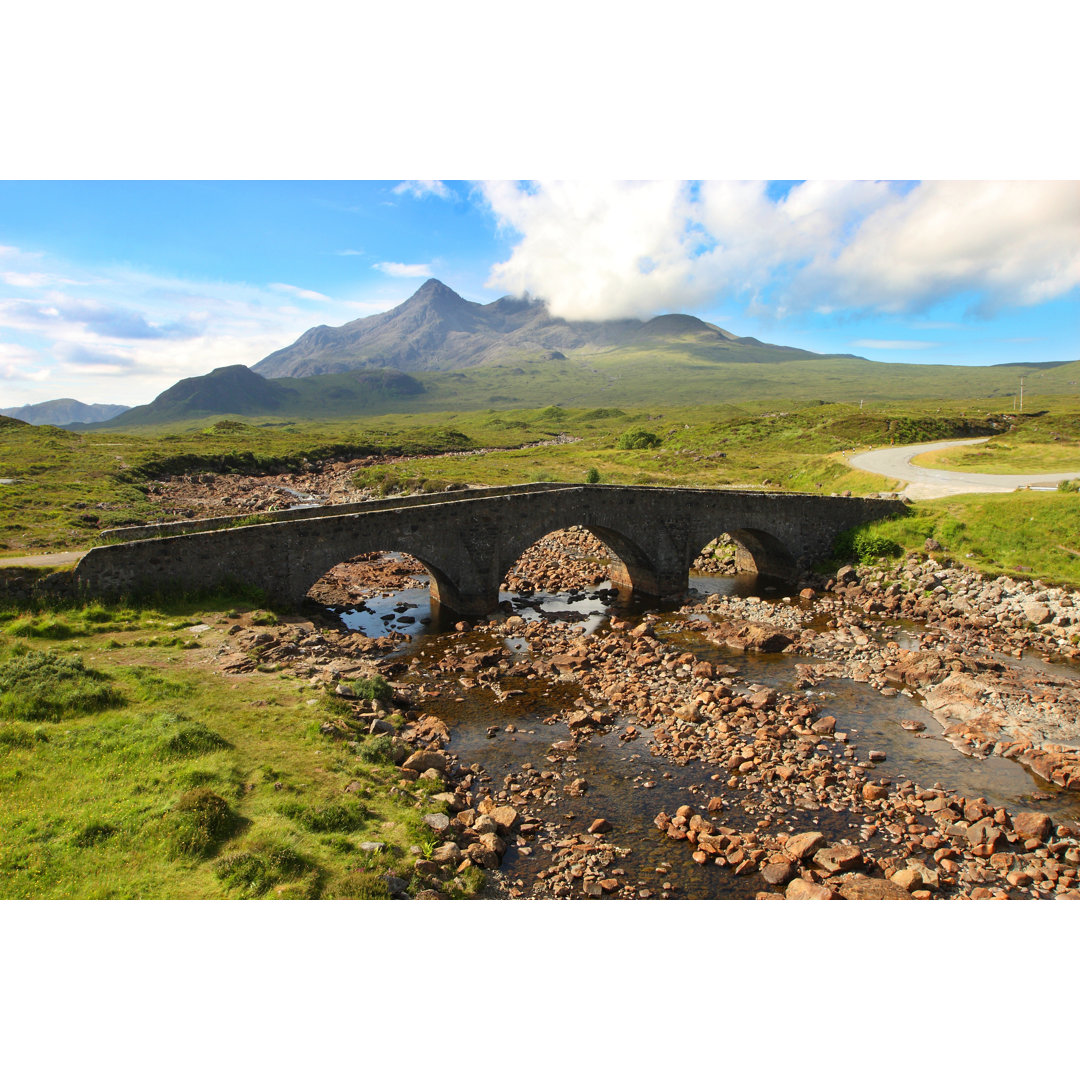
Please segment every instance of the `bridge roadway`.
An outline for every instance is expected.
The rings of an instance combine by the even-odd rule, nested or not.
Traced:
[[[88,595],[117,596],[200,589],[235,584],[260,587],[271,601],[298,602],[330,568],[365,551],[403,551],[417,558],[430,573],[432,598],[453,611],[473,618],[497,608],[500,584],[523,551],[550,532],[576,525],[586,527],[616,554],[610,573],[614,585],[654,598],[673,601],[686,595],[689,566],[708,542],[726,531],[740,544],[741,568],[790,579],[829,554],[836,536],[851,527],[902,512],[903,506],[891,500],[665,487],[547,484],[453,492],[291,512],[263,523],[217,528],[194,520],[181,526],[206,530],[132,540],[90,549],[75,568],[75,580]]]

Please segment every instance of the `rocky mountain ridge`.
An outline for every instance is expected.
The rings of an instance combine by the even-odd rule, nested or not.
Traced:
[[[567,352],[631,347],[654,348],[659,344],[692,345],[714,355],[715,360],[756,362],[816,358],[817,354],[791,347],[770,345],[748,337],[742,337],[688,314],[665,314],[649,320],[625,319],[602,322],[571,322],[551,315],[543,301],[506,296],[487,304],[468,301],[437,279],[429,279],[412,297],[390,311],[357,319],[338,327],[318,326],[307,331],[293,344],[271,354],[251,367],[266,378],[300,377],[366,368],[381,368],[410,372],[455,370],[518,357],[562,359]]]

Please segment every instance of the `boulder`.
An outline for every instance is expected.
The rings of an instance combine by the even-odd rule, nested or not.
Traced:
[[[785,845],[785,853],[798,863],[814,853],[824,844],[824,836],[819,832],[810,831],[792,836]]]
[[[861,865],[863,858],[861,850],[853,845],[839,845],[820,849],[815,853],[813,861],[818,867],[833,873],[851,870]]]
[[[841,896],[848,900],[911,900],[912,898],[904,887],[894,881],[869,877],[861,874],[855,874],[838,883],[838,889]]]
[[[1052,820],[1048,815],[1036,812],[1025,812],[1014,815],[1013,828],[1018,837],[1023,840],[1032,840],[1043,841],[1049,837],[1052,826]]]
[[[418,750],[405,760],[403,767],[422,773],[429,769],[433,768],[441,772],[445,773],[449,765],[449,761],[446,754],[440,751],[426,750]]]
[[[785,898],[789,900],[828,900],[837,899],[836,895],[832,890],[825,886],[806,881],[802,878],[794,878],[787,887],[785,891]]]

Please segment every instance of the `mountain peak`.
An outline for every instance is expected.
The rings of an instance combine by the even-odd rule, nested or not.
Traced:
[[[420,299],[447,299],[465,303],[462,297],[449,287],[437,279],[429,278],[413,295],[409,300],[414,301]]]

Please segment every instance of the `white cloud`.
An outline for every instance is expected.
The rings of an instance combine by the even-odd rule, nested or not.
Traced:
[[[393,262],[381,262],[374,264],[374,268],[390,276],[409,278],[429,277],[433,274],[430,264],[405,264]]]
[[[455,197],[453,191],[440,180],[408,180],[400,183],[393,188],[393,193],[398,195],[407,194],[417,198],[422,198],[430,195],[443,199],[451,199]]]
[[[28,288],[33,289],[62,284],[76,284],[75,280],[62,278],[49,274],[38,272],[26,272],[6,271],[0,273],[0,280],[6,284],[18,288]],[[15,249],[6,249],[12,251]]]
[[[669,306],[692,306],[710,291],[695,279],[693,217],[688,190],[679,182],[642,183],[546,182],[524,188],[512,182],[490,182],[480,186],[501,226],[522,235],[509,260],[493,267],[488,285],[521,295],[527,292],[545,298],[554,314],[571,319],[600,319],[649,314]]]
[[[1031,305],[1062,296],[1080,284],[1080,185],[1074,182],[925,182],[920,184],[814,181],[796,184],[780,199],[771,198],[765,182],[706,181],[698,185],[665,181],[640,182],[495,182],[478,185],[501,227],[520,236],[507,260],[492,267],[488,286],[544,297],[554,314],[577,319],[605,319],[695,308],[738,296],[752,312],[781,316],[795,310],[900,312],[925,310],[950,297],[969,296],[973,306]]]
[[[366,253],[360,249],[346,249],[337,252],[337,255],[342,256],[361,256]]]
[[[148,401],[174,382],[222,366],[253,363],[290,342],[317,322],[340,324],[356,317],[357,307],[383,311],[389,305],[380,301],[336,300],[310,290],[280,282],[262,287],[239,283],[185,280],[135,271],[125,267],[97,268],[75,267],[43,253],[32,256],[9,247],[1,252],[5,270],[41,272],[42,279],[28,279],[14,285],[0,278],[0,403],[41,400],[41,380],[49,379],[49,395],[135,405]],[[71,283],[69,288],[53,287],[60,281]]]
[[[324,302],[330,301],[330,297],[316,291],[306,289],[289,284],[283,283],[272,283],[268,286],[274,290],[290,294],[305,300]]]

